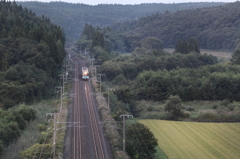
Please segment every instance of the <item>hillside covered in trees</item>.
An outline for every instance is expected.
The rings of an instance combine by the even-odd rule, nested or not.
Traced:
[[[54,86],[55,78],[58,77],[59,69],[61,68],[63,60],[65,56],[64,46],[65,40],[61,28],[58,26],[51,24],[49,19],[43,16],[42,18],[37,17],[33,12],[23,8],[15,3],[0,1],[0,57],[1,55],[0,64],[0,107],[8,108],[16,104],[24,102],[27,103],[48,97],[52,94],[52,89]]]
[[[0,153],[1,156],[3,149],[16,139],[21,136],[21,132],[26,128],[28,122],[37,118],[37,112],[34,107],[24,105],[23,103],[27,104],[39,101],[53,96],[54,86],[62,65],[65,54],[64,48],[65,38],[60,27],[50,23],[50,20],[44,16],[40,18],[35,15],[32,11],[22,7],[14,2],[1,1],[0,4],[0,79]]]
[[[199,42],[200,48],[209,49],[217,49],[234,50],[237,46],[238,48],[240,31],[239,33],[240,18],[239,20],[240,13],[239,9],[240,5],[240,2],[236,2],[223,5],[206,8],[201,8],[179,11],[172,13],[171,12],[159,13],[137,19],[130,22],[118,23],[112,26],[112,29],[120,33],[124,33],[129,35],[133,35],[137,36],[142,39],[151,36],[161,39],[164,43],[164,48],[168,47],[173,48],[178,41],[179,40],[187,40],[191,38],[195,38]]]
[[[130,5],[108,4],[100,4],[95,6],[84,4],[75,4],[60,2],[56,2],[44,3],[32,1],[33,2],[16,2],[22,6],[32,10],[36,15],[40,16],[44,15],[50,18],[53,23],[61,26],[64,30],[67,38],[78,39],[80,36],[85,23],[87,23],[95,27],[98,26],[100,27],[112,25],[117,22],[121,22],[128,21],[135,19],[158,12],[163,13],[167,11],[171,12],[175,12],[179,10],[183,10],[197,8],[216,6],[226,4],[224,3],[209,3],[205,2],[199,3],[190,3],[168,4],[158,3],[150,4]]]

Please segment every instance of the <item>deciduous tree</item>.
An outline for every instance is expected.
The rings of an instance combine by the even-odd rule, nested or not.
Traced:
[[[157,145],[157,140],[152,133],[149,128],[142,124],[138,123],[132,123],[134,124],[129,124],[126,129],[126,150],[129,155],[131,158],[132,159],[140,159],[153,158],[156,151],[155,148],[158,144]]]
[[[175,95],[177,96],[174,96],[170,95],[167,101],[167,102],[164,107],[165,111],[167,111],[172,114],[176,116],[180,116],[182,113],[181,109],[182,109],[181,101],[182,103],[182,101],[179,96]]]

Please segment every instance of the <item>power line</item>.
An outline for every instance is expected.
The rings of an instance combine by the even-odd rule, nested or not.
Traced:
[[[144,150],[141,144],[141,143],[138,138],[134,130],[133,128],[133,130],[134,134],[142,150],[144,153]],[[138,150],[137,147],[136,150]],[[138,151],[137,152],[138,154]]]
[[[48,132],[45,136],[45,137],[42,147],[39,157],[39,159],[41,159],[41,156],[45,145],[46,141],[49,131]]]
[[[154,158],[148,148],[142,137],[140,132],[138,130],[136,126],[136,125],[133,124],[138,132],[139,135],[141,139],[145,146],[152,158]]]

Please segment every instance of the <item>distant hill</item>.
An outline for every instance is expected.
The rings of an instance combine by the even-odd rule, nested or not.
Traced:
[[[48,3],[36,2],[17,2],[17,4],[21,4],[22,6],[32,10],[36,15],[41,17],[43,15],[49,18],[53,23],[61,26],[65,31],[67,38],[79,39],[80,36],[85,23],[91,24],[93,26],[97,26],[101,27],[105,26],[112,25],[117,22],[131,21],[131,20],[135,19],[155,13],[175,12],[181,10],[191,9],[198,8],[216,6],[226,4],[224,3],[209,3],[205,2],[197,3],[190,3],[168,4],[157,3],[151,4],[129,5],[116,5],[118,4],[113,5],[103,4],[94,6],[90,5],[82,4],[74,4],[62,2],[52,2]]]
[[[164,47],[174,47],[179,40],[186,40],[192,37],[198,40],[200,47],[206,49],[217,49],[234,50],[238,45],[240,41],[239,34],[240,36],[240,9],[240,2],[237,2],[208,8],[204,8],[192,9],[174,12],[175,13],[166,12],[162,14],[158,13],[140,18],[138,20],[134,20],[130,22],[118,23],[112,26],[112,29],[120,33],[124,33],[128,35],[133,35],[137,36],[141,38],[145,38],[151,36],[161,39],[164,43]]]

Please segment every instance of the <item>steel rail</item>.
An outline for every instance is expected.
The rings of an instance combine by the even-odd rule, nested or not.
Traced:
[[[96,156],[97,159],[105,159],[104,154],[102,143],[102,141],[100,135],[98,124],[96,117],[95,108],[94,110],[93,104],[93,100],[91,95],[89,94],[91,94],[89,86],[89,83],[87,82],[85,82],[85,86],[84,84],[86,95],[87,103],[89,111],[90,121],[92,129],[91,128],[94,141],[95,152]]]
[[[82,104],[80,104],[81,100],[80,101],[80,97],[82,97],[81,86],[82,88],[81,81],[80,79],[77,83],[78,83],[78,87],[76,87],[78,92],[78,98],[77,111],[76,111],[78,119],[77,118],[77,122],[81,122],[79,123],[83,122],[81,120],[81,108]],[[77,127],[78,131],[78,139],[76,141],[78,144],[78,149],[79,154],[78,154],[76,159],[81,159],[83,158],[82,153],[82,134],[81,127]],[[80,69],[81,71],[81,64],[78,60],[78,70],[77,77],[78,79],[81,74]]]
[[[73,135],[73,156],[74,154],[73,158],[75,159],[76,149],[76,144],[75,140],[77,139],[75,139],[76,133],[75,135],[76,131],[74,126]],[[74,88],[74,94],[79,95],[77,93],[77,91],[76,87],[77,83],[75,80],[74,85],[75,90]],[[75,113],[75,107],[75,106],[77,102],[77,97],[74,98],[74,102],[73,109]],[[76,76],[76,74],[77,70],[76,72],[76,64],[74,65],[75,67],[75,72],[74,70],[75,75],[74,73],[76,79],[77,74]],[[73,114],[73,119],[75,123],[75,114],[74,112]],[[75,63],[77,63],[76,60]]]
[[[80,102],[80,98],[81,94],[80,90],[81,84],[80,86],[80,81],[75,81],[75,86],[74,88],[76,96],[74,104],[74,121],[77,122],[81,122],[80,115],[81,110],[80,106],[81,106]],[[82,159],[82,153],[81,136],[81,127],[74,127],[74,159]],[[80,65],[78,61],[76,59],[75,70],[75,78],[78,78],[79,74],[79,69]]]
[[[88,112],[90,119],[90,123],[93,140],[94,148],[95,152],[94,150],[96,158],[98,159],[97,147],[94,133],[94,127],[93,122],[94,122],[92,118],[93,118],[92,115],[91,110],[90,112],[91,106],[89,104],[89,99],[90,101],[89,94],[89,93],[86,89],[86,84],[85,86],[85,90],[86,94],[85,92],[88,107],[86,108],[88,108]]]

